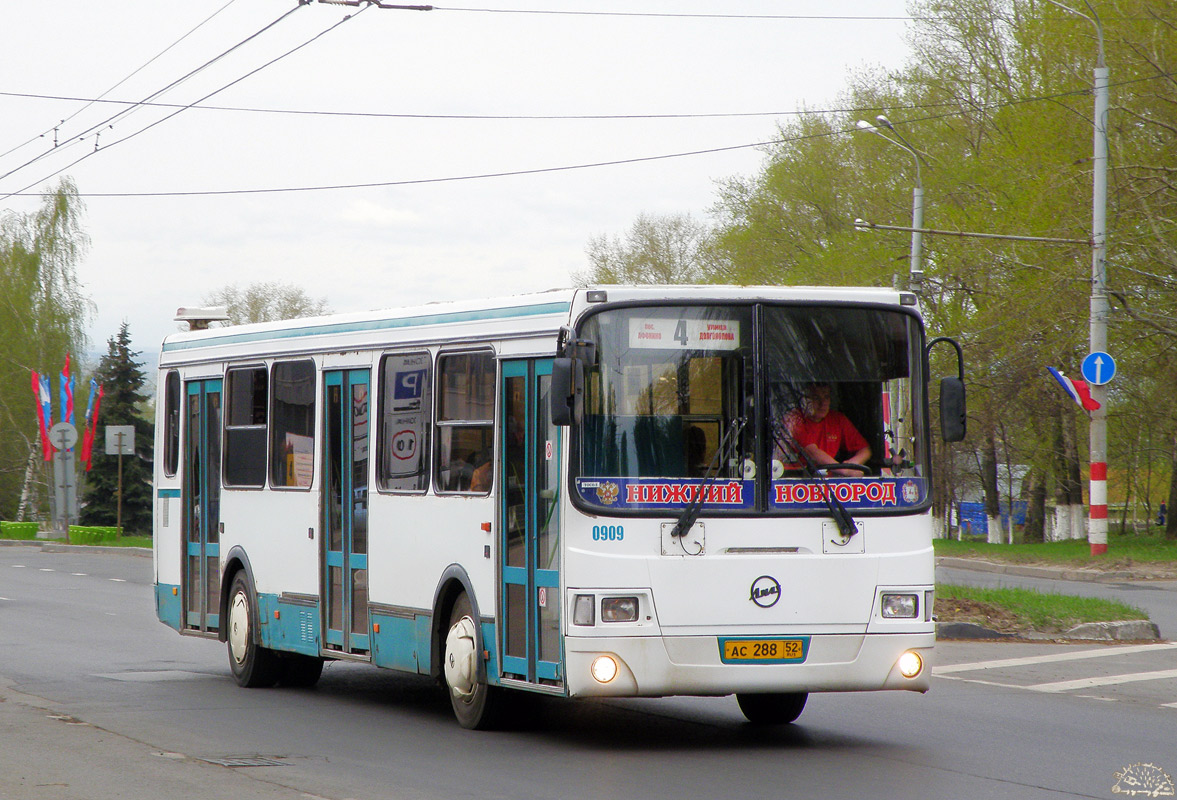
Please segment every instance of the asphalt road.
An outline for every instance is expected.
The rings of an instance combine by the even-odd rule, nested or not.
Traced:
[[[428,680],[350,664],[330,664],[316,690],[242,690],[231,681],[222,644],[179,636],[154,620],[150,560],[125,554],[43,552],[32,545],[0,548],[0,800],[187,798],[702,798],[729,797],[1011,798],[1116,797],[1117,775],[1177,771],[1177,649],[1169,645],[1127,646],[952,642],[939,644],[933,690],[926,695],[879,693],[813,696],[797,725],[768,730],[747,725],[731,697],[589,702],[538,700],[519,708],[512,730],[489,733],[465,732],[453,722],[446,699]]]

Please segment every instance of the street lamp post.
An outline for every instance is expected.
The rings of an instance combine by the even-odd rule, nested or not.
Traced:
[[[862,120],[857,121],[857,128],[870,132],[890,143],[907,151],[913,157],[916,171],[916,184],[913,191],[912,228],[910,262],[909,289],[914,292],[919,292],[923,280],[922,259],[923,202],[924,194],[921,170],[921,160],[918,152],[895,128],[886,116],[879,114],[876,118],[879,126],[887,128],[896,138],[892,138],[882,133],[877,126]]]
[[[1092,257],[1092,286],[1090,304],[1090,349],[1093,354],[1107,352],[1107,326],[1109,307],[1106,283],[1106,215],[1108,150],[1107,123],[1109,104],[1109,71],[1106,65],[1102,25],[1098,15],[1088,0],[1082,0],[1092,16],[1085,14],[1054,0],[1048,0],[1054,5],[1072,14],[1082,17],[1092,23],[1097,32],[1098,58],[1094,73]],[[1107,553],[1107,425],[1106,421],[1107,385],[1090,386],[1093,399],[1098,402],[1099,408],[1091,412],[1090,431],[1090,470],[1088,536],[1091,555]]]

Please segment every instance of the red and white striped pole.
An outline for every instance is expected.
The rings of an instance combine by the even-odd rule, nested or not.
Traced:
[[[1101,555],[1107,552],[1108,515],[1107,510],[1107,461],[1092,461],[1090,467],[1088,538],[1091,555]]]

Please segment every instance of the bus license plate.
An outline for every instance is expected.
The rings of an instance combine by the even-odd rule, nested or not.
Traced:
[[[805,655],[804,639],[729,639],[721,640],[722,648],[722,661],[727,662],[769,662],[802,661]]]

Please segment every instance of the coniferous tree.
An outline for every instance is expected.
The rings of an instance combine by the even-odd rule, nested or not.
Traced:
[[[140,354],[132,350],[128,324],[124,321],[117,335],[108,340],[108,351],[100,361],[96,377],[104,389],[94,446],[91,471],[87,473],[81,519],[85,525],[116,525],[118,515],[119,456],[105,454],[105,432],[108,425],[133,425],[135,429],[135,456],[122,456],[122,524],[125,533],[150,534],[152,517],[152,462],[155,424],[141,414],[148,397],[144,392],[146,377],[136,357]]]

